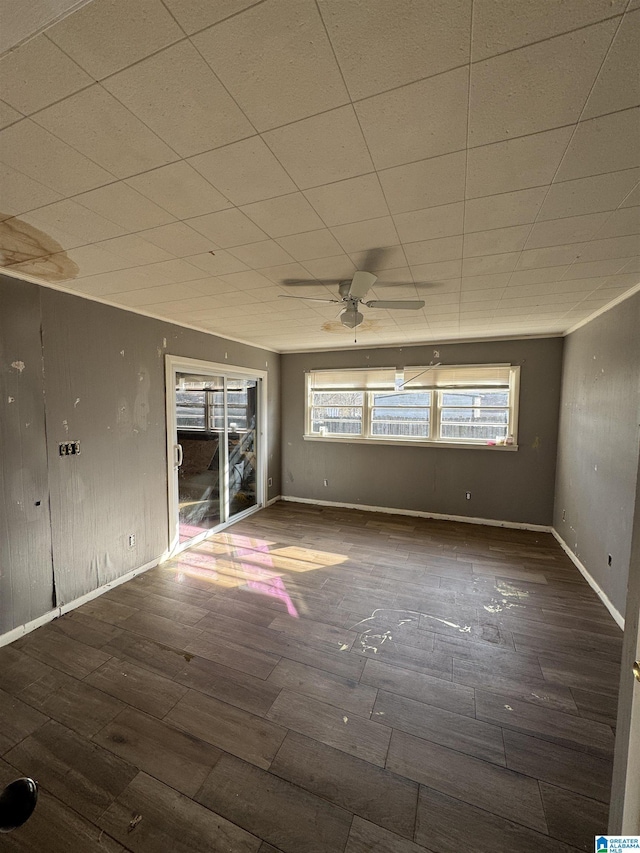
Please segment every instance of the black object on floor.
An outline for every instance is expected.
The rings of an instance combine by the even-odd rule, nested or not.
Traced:
[[[37,802],[38,792],[37,782],[29,778],[21,778],[9,784],[0,795],[0,832],[7,833],[21,826],[28,820],[35,808]]]

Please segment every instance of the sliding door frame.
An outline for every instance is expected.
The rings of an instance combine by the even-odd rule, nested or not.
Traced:
[[[168,554],[172,555],[200,541],[264,507],[267,493],[267,432],[268,428],[267,411],[267,389],[268,373],[262,370],[241,367],[224,363],[211,362],[166,354],[165,359],[165,388],[166,410],[168,497]],[[184,543],[179,543],[179,508],[177,466],[178,459],[177,440],[176,383],[178,373],[190,373],[198,375],[224,378],[225,436],[228,430],[226,414],[227,408],[227,379],[257,380],[257,405],[256,440],[257,444],[256,505],[228,518],[228,461],[225,453],[225,462],[223,474],[224,490],[224,507],[221,503],[221,523]]]

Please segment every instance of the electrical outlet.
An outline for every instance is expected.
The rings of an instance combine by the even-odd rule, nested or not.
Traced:
[[[324,479],[323,484],[326,487],[328,487],[328,479]]]
[[[468,490],[465,494],[466,500],[470,500],[471,498],[471,492],[469,491]]]
[[[273,479],[274,478],[270,477],[268,479],[268,487],[272,487],[273,483]]]
[[[133,533],[128,535],[128,546],[130,549],[135,547],[136,543],[136,535],[137,534]]]
[[[68,442],[63,442],[59,443],[59,454],[61,457],[75,455],[80,455],[80,441],[70,441]]]

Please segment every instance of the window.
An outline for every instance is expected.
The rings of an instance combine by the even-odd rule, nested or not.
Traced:
[[[517,411],[519,387],[519,367],[508,365],[436,365],[425,367],[331,370],[307,372],[307,404],[305,437],[311,439],[359,441],[377,443],[404,443],[483,446],[517,444]]]

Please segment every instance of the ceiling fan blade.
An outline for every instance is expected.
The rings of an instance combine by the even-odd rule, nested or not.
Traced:
[[[367,307],[373,308],[392,309],[400,309],[419,310],[425,306],[425,302],[421,300],[372,300],[364,303]]]
[[[290,294],[280,294],[277,298],[299,299],[309,301],[314,301],[326,303],[341,303],[343,300],[333,299],[327,299],[311,297],[288,295]]]
[[[311,279],[305,280],[285,279],[280,282],[283,286],[306,286],[333,285],[338,283],[338,279],[328,280]]]
[[[378,277],[373,274],[365,271],[358,271],[354,274],[349,291],[349,297],[356,299],[363,299],[364,297],[376,281]]]

